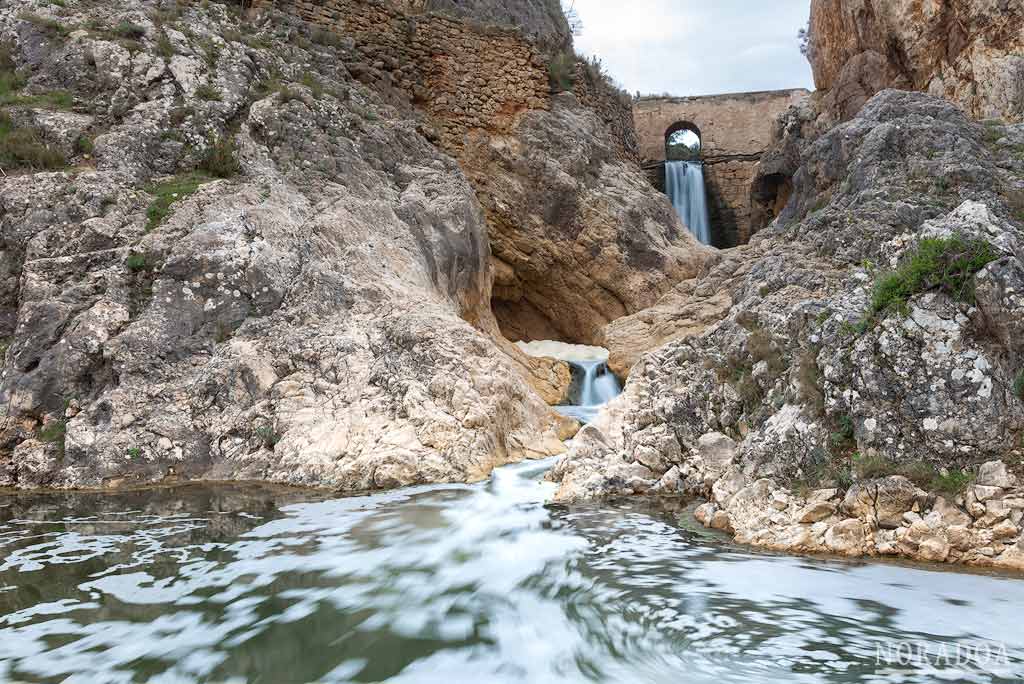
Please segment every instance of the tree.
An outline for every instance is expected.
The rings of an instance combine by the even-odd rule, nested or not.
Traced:
[[[811,60],[811,54],[813,49],[811,37],[810,23],[809,20],[807,26],[798,30],[798,38],[801,54]]]
[[[575,7],[575,0],[562,0],[562,9],[571,32],[573,36],[581,36],[583,29],[583,24]]]

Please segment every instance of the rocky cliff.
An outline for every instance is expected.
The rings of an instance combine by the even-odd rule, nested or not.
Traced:
[[[593,104],[549,97],[546,49],[565,46],[564,21],[555,3],[530,3],[522,31],[494,24],[508,19],[496,3],[348,2],[258,2],[251,12],[216,2],[39,3],[21,0],[0,8],[0,163],[5,173],[0,201],[3,272],[0,323],[5,344],[0,486],[39,487],[118,486],[189,478],[254,479],[354,490],[484,477],[496,464],[560,452],[572,427],[546,406],[564,396],[570,377],[564,364],[526,359],[501,333],[491,310],[495,244],[533,238],[534,219],[504,218],[489,173],[501,167],[505,184],[523,188],[542,180],[558,182],[563,192],[533,199],[532,212],[574,232],[542,258],[572,264],[581,245],[613,244],[603,262],[619,276],[626,310],[643,308],[652,295],[630,291],[649,281],[666,290],[676,277],[691,277],[703,259],[660,197],[628,162],[626,141]],[[544,145],[583,122],[575,137],[588,151],[561,170]],[[648,231],[633,237],[615,224],[623,214]],[[545,268],[525,255],[514,268],[540,274]],[[566,285],[565,298],[592,284],[581,278]],[[615,201],[596,202],[604,186],[617,192]]]
[[[817,89],[825,92],[824,106],[832,119],[845,121],[853,117],[870,97],[886,87],[925,91],[957,103],[971,118],[997,118],[1017,122],[1024,120],[1024,3],[1020,0],[813,0],[811,11],[811,57]]]
[[[700,518],[749,542],[791,550],[878,553],[1024,568],[1024,549],[1018,546],[1024,501],[998,458],[1017,467],[1024,455],[1024,376],[1018,330],[1024,286],[1024,125],[978,124],[948,101],[926,95],[889,90],[874,96],[853,120],[834,128],[804,148],[792,198],[779,220],[744,247],[728,252],[705,276],[679,284],[658,306],[610,326],[613,355],[616,339],[674,340],[643,356],[632,371],[626,390],[595,426],[584,428],[554,473],[564,500],[631,492],[688,492],[712,499]],[[885,525],[878,526],[878,486],[896,490],[887,506]],[[975,470],[982,462],[1003,474],[991,477]]]

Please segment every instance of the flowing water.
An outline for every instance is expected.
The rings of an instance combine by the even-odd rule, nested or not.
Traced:
[[[702,244],[711,244],[710,222],[707,204],[703,166],[701,162],[675,161],[668,161],[665,166],[666,174],[666,191],[679,216],[690,231]]]
[[[1024,675],[1024,635],[1019,628],[1024,582],[1016,579],[878,564],[787,557],[746,550],[682,524],[678,508],[636,501],[567,508],[544,505],[554,486],[539,481],[550,461],[503,467],[485,484],[422,487],[365,497],[339,499],[271,488],[194,486],[134,493],[0,497],[0,681],[96,683],[119,682],[216,682],[285,684],[296,682],[558,683],[563,682],[667,683],[690,682],[1011,682]]]
[[[617,378],[608,367],[606,360],[587,360],[585,361],[570,361],[575,376],[579,378],[578,400],[575,405],[560,406],[554,407],[563,414],[575,418],[583,423],[588,423],[593,421],[602,407],[621,393],[621,386]]]

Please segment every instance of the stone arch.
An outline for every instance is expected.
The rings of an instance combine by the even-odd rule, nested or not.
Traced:
[[[666,129],[664,137],[665,151],[665,159],[670,161],[677,160],[695,160],[701,158],[703,147],[703,139],[700,128],[694,123],[687,120],[683,120],[674,123]],[[689,132],[694,134],[697,138],[697,147],[694,153],[680,153],[680,145],[673,145],[673,138],[679,133],[685,132]]]

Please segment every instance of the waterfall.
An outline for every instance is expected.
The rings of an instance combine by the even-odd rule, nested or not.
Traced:
[[[605,361],[590,361],[573,363],[584,372],[580,388],[580,405],[586,407],[598,407],[615,398],[621,391],[617,378],[610,370]]]
[[[669,161],[665,163],[666,177],[666,191],[679,216],[692,234],[703,244],[710,244],[710,223],[706,199],[703,166],[700,162],[676,161]]]
[[[515,344],[527,355],[537,357],[558,359],[569,364],[572,372],[572,383],[569,394],[570,405],[560,405],[553,408],[564,415],[572,417],[583,423],[593,422],[603,406],[620,394],[622,390],[617,378],[607,365],[608,350],[604,348],[571,344],[554,341],[532,341],[528,343],[520,341]]]
[[[574,382],[578,382],[577,400],[574,405],[556,407],[561,413],[575,418],[584,423],[591,422],[596,416],[602,406],[613,399],[621,393],[621,387],[617,378],[611,371],[604,360],[569,361],[573,370]]]

